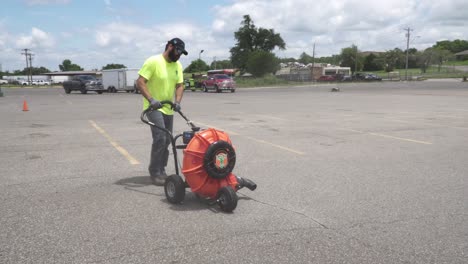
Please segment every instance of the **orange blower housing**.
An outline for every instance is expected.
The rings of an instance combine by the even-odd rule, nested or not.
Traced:
[[[235,152],[228,134],[222,131],[210,128],[205,130],[195,133],[193,137],[188,144],[184,151],[182,171],[188,184],[193,192],[205,197],[216,199],[218,192],[222,187],[231,186],[234,190],[238,190],[238,181],[236,176],[232,173],[235,163],[236,157]]]

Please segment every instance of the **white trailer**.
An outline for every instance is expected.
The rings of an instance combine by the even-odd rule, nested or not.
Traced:
[[[69,76],[54,75],[50,77],[51,79],[51,83],[58,84],[60,84],[64,82],[64,81],[68,81],[70,79]]]
[[[118,69],[102,70],[102,82],[104,89],[110,92],[116,92],[120,91],[133,92],[135,91],[135,82],[138,78],[138,73],[139,69],[131,69],[125,68],[123,69]]]

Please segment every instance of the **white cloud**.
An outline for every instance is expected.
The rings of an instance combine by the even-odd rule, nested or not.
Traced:
[[[95,27],[92,23],[80,25],[76,28],[61,28],[54,34],[42,25],[32,29],[30,33],[8,32],[7,21],[9,17],[0,19],[0,58],[3,64],[17,66],[13,63],[5,62],[4,50],[12,50],[10,57],[22,63],[18,50],[22,48],[31,48],[36,54],[37,63],[56,71],[57,65],[67,58],[87,69],[99,68],[108,63],[122,63],[129,67],[139,67],[148,56],[162,52],[167,41],[173,37],[179,37],[185,41],[189,55],[181,58],[184,67],[200,55],[203,60],[210,64],[215,57],[219,60],[228,59],[230,55],[229,50],[235,44],[234,33],[239,28],[244,15],[249,14],[257,27],[271,28],[281,35],[286,43],[287,51],[275,51],[278,56],[298,58],[302,52],[312,54],[313,44],[316,43],[316,56],[328,56],[340,53],[342,48],[355,44],[361,50],[366,51],[370,50],[383,51],[395,48],[406,49],[405,28],[412,28],[410,46],[422,50],[441,40],[468,39],[468,21],[466,14],[468,7],[468,0],[427,1],[413,0],[374,1],[368,0],[344,0],[340,1],[320,0],[234,0],[222,5],[213,6],[210,10],[211,16],[193,22],[186,18],[176,17],[170,20],[157,18],[129,19],[141,14],[131,8],[122,8],[122,3],[110,0],[102,0],[101,7],[104,15]],[[68,4],[71,0],[23,0],[27,5]],[[175,0],[175,5],[188,8],[188,0]],[[205,25],[197,22],[207,21]],[[123,7],[132,5],[123,3]]]
[[[382,1],[374,1],[354,0],[340,1],[318,0],[314,1],[304,0],[260,0],[254,1],[240,0],[228,6],[215,6],[214,14],[213,32],[221,36],[224,31],[232,35],[239,27],[244,15],[249,14],[257,27],[272,28],[281,35],[287,45],[287,50],[282,53],[286,56],[298,57],[303,50],[311,55],[313,43],[316,42],[319,56],[325,56],[339,53],[342,48],[355,44],[362,50],[388,50],[396,47],[405,48],[405,33],[404,28],[411,27],[415,35],[428,35],[449,38],[455,37],[464,38],[468,35],[468,21],[466,14],[468,7],[468,0],[430,1],[404,0]],[[413,44],[419,48],[428,48],[423,43],[419,43],[422,39],[412,39]],[[432,40],[429,45],[435,44],[434,38]]]
[[[50,48],[54,47],[55,43],[55,41],[53,37],[49,34],[37,28],[33,27],[31,31],[31,35],[24,35],[19,37],[16,41],[16,46],[19,48]]]

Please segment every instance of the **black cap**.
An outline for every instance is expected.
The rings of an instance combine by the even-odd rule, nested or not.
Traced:
[[[188,54],[188,53],[185,49],[185,44],[181,39],[177,38],[174,38],[167,42],[170,44],[174,45],[176,48],[179,54],[189,55]]]

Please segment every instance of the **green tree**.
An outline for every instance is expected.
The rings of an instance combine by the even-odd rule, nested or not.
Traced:
[[[187,73],[203,72],[209,70],[209,66],[202,60],[201,59],[197,59],[197,60],[192,61],[190,65],[184,69],[184,72]]]
[[[49,73],[50,71],[50,70],[46,68],[41,66],[42,67],[33,67],[31,70],[32,74],[35,75],[39,75],[45,73]]]
[[[380,63],[379,57],[372,53],[370,54],[364,58],[363,66],[363,70],[366,71],[378,71],[383,69],[381,62]]]
[[[457,40],[452,41],[448,41],[448,40],[436,42],[437,43],[431,47],[434,48],[441,50],[447,50],[451,52],[452,53],[457,53],[466,50],[468,50],[468,41],[456,39]]]
[[[76,64],[72,64],[70,59],[65,59],[59,67],[60,71],[81,71],[84,69],[80,67],[80,66]]]
[[[454,59],[454,57],[453,53],[448,50],[444,50],[436,48],[434,48],[434,64],[435,62],[438,66],[438,72],[442,71],[441,70],[442,65],[446,62]]]
[[[121,64],[107,64],[106,66],[102,67],[102,70],[113,69],[119,69],[128,68],[125,65]]]
[[[250,56],[246,64],[246,70],[250,73],[255,77],[259,77],[263,76],[268,73],[273,73],[277,71],[279,67],[279,61],[273,53],[268,51],[260,50],[250,52]]]
[[[396,70],[394,69],[404,68],[405,60],[405,55],[401,49],[395,48],[395,49],[385,52],[383,56],[383,62],[385,71],[390,72]]]
[[[210,69],[228,69],[235,68],[230,60],[220,60],[218,61],[213,61],[210,65]]]
[[[271,52],[276,48],[284,50],[286,45],[280,34],[276,34],[273,29],[256,28],[249,15],[244,15],[244,19],[241,23],[241,27],[233,34],[237,42],[230,50],[231,55],[231,59],[233,66],[239,68],[243,73],[247,67],[247,62],[251,57],[251,53],[255,51],[262,51]]]
[[[359,57],[359,52],[356,45],[352,45],[352,46],[347,48],[343,48],[341,52],[341,61],[340,66],[345,67],[350,67],[352,72],[354,73],[362,69],[362,60],[360,56]]]
[[[304,52],[300,55],[298,62],[302,63],[306,65],[313,62],[313,57]]]

